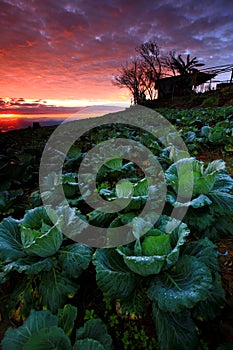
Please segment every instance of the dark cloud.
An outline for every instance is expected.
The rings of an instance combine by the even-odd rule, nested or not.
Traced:
[[[108,100],[121,98],[122,91],[111,85],[111,78],[121,64],[135,54],[135,47],[141,43],[152,38],[156,39],[162,48],[167,51],[175,49],[179,53],[189,52],[199,58],[209,66],[233,63],[233,29],[232,25],[233,11],[233,3],[229,1],[209,0],[202,2],[191,0],[161,0],[144,2],[144,0],[58,0],[0,0],[0,59],[1,95],[10,97],[22,95],[26,98],[59,99],[72,98],[77,99]]]
[[[35,114],[70,114],[75,113],[80,109],[76,107],[58,107],[54,105],[48,105],[45,101],[37,100],[28,102],[23,98],[13,98],[6,100],[2,98],[0,98],[0,114]]]

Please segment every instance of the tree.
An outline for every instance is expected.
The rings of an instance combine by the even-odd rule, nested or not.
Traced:
[[[171,55],[170,67],[175,73],[178,72],[180,76],[181,75],[187,75],[198,71],[197,67],[200,67],[206,65],[202,63],[198,63],[198,61],[196,57],[190,59],[190,55],[189,53],[186,57],[186,63],[183,59],[181,54],[176,58],[174,54]]]
[[[121,67],[118,75],[114,76],[113,80],[113,84],[120,87],[125,87],[129,89],[133,96],[134,104],[136,104],[140,103],[140,99],[143,94],[145,89],[143,81],[143,77],[144,73],[142,62],[137,58],[135,58],[129,62],[126,63],[126,65]]]
[[[176,71],[173,66],[173,56],[174,58],[176,53],[173,49],[173,51],[170,51],[164,58],[164,64],[166,68],[167,72],[167,75],[170,76],[174,76],[176,75]]]
[[[142,80],[141,84],[144,89],[144,91],[145,97],[149,98],[151,100],[155,99],[156,93],[155,84],[156,78],[157,80],[156,75],[154,71],[146,62],[142,62],[142,66],[143,70]]]
[[[203,63],[199,63],[196,57],[190,59],[190,55],[188,54],[185,61],[180,53],[176,58],[175,50],[168,53],[161,52],[159,45],[153,40],[151,40],[142,44],[135,49],[138,55],[119,69],[118,75],[114,76],[113,80],[113,84],[120,87],[125,87],[129,89],[133,96],[134,104],[141,104],[147,99],[151,100],[155,99],[159,85],[161,91],[161,85],[159,80],[167,76],[172,76],[177,75],[186,76],[198,71],[197,67],[205,66]],[[187,82],[183,80],[185,86]]]
[[[163,66],[159,47],[155,41],[150,41],[143,44],[136,48],[138,55],[119,69],[118,75],[114,76],[113,80],[113,84],[120,87],[125,87],[129,89],[133,96],[134,104],[139,104],[147,98],[153,100],[156,95],[155,82],[161,77],[162,73],[162,68]]]
[[[149,41],[142,44],[138,47],[137,46],[136,50],[139,54],[143,60],[146,66],[146,69],[148,69],[154,72],[154,76],[156,80],[160,79],[162,74],[163,68],[163,59],[161,56],[160,49],[158,45],[155,41]]]

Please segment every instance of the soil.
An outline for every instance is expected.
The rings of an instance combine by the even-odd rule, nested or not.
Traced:
[[[222,284],[226,294],[226,304],[222,312],[222,319],[220,325],[220,331],[225,339],[229,342],[233,343],[233,238],[227,238],[220,240],[222,241],[218,244],[219,256],[219,261],[220,269],[222,277]]]

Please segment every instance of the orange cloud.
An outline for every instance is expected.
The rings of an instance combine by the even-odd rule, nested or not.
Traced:
[[[232,45],[231,38],[233,34],[232,20],[233,12],[233,3],[226,0],[219,2],[207,2],[210,6],[192,0],[162,1],[162,0],[147,2],[143,0],[127,1],[120,0],[100,1],[96,2],[89,0],[82,2],[71,0],[52,1],[2,0],[1,4],[0,19],[0,71],[2,91],[1,96],[32,98],[32,99],[70,99],[88,101],[131,101],[128,92],[113,86],[111,82],[112,76],[117,73],[117,69],[128,59],[135,54],[135,46],[154,37],[165,50],[174,49],[181,53],[188,51],[199,58],[209,66],[233,62]]]

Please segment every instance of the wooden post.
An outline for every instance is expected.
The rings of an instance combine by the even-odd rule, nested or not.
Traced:
[[[230,83],[231,85],[233,78],[233,67],[231,73]]]

